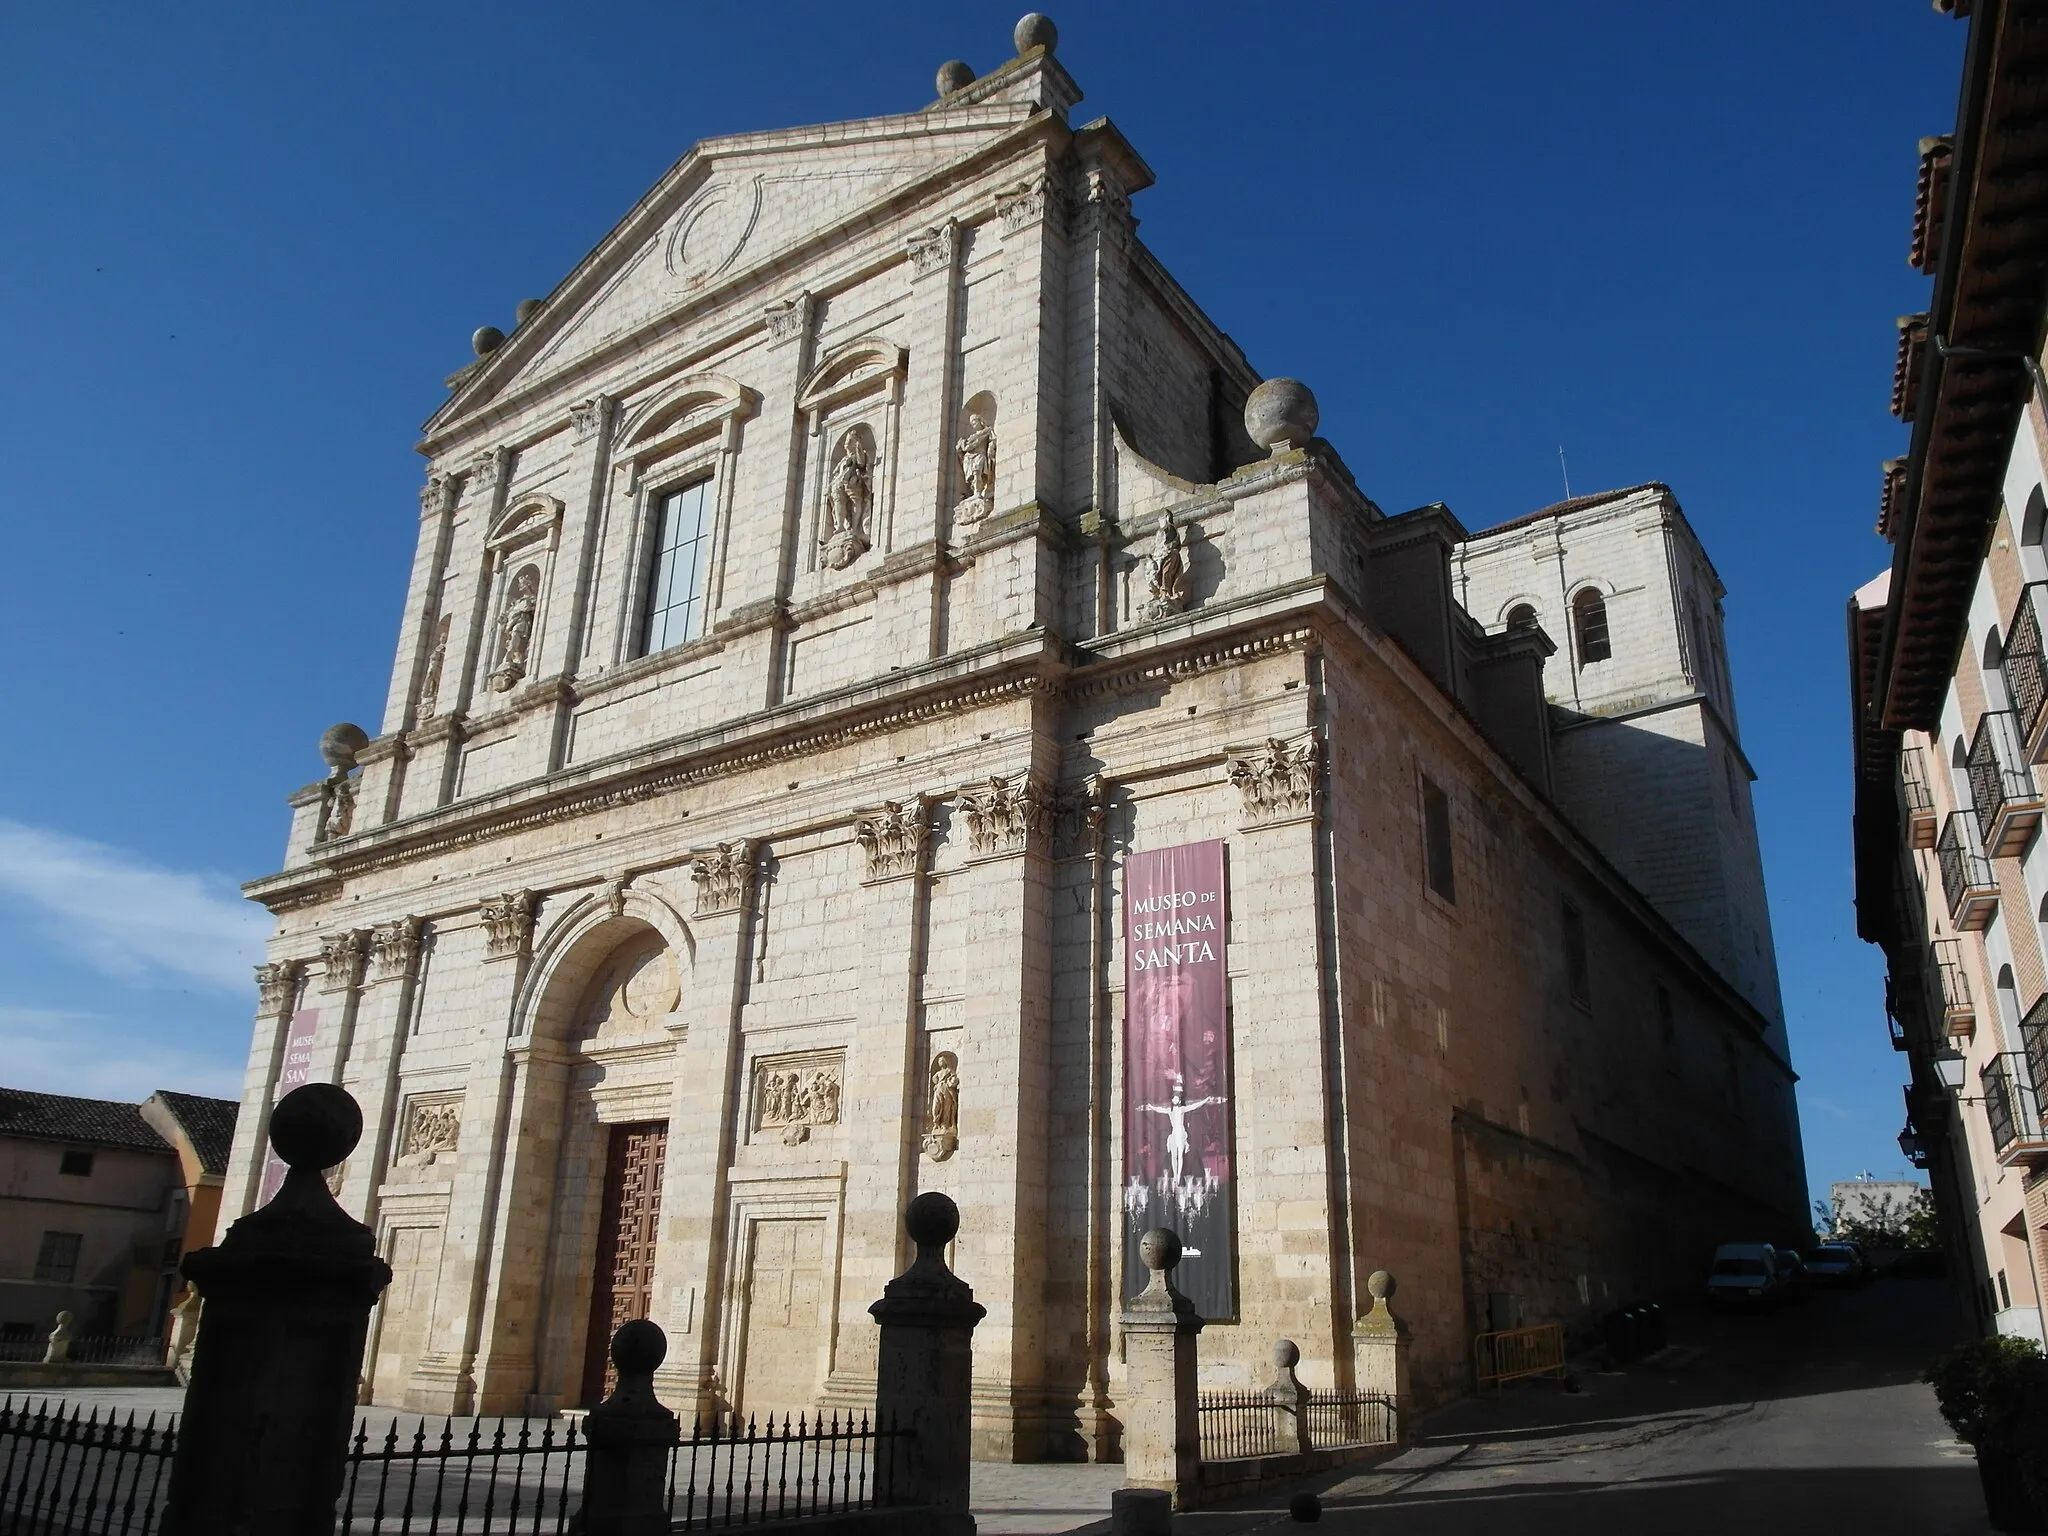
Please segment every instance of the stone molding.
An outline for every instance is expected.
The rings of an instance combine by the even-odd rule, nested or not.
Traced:
[[[1040,844],[1051,829],[1053,806],[1049,791],[1040,775],[1029,772],[1009,778],[993,776],[981,783],[963,788],[958,801],[968,825],[970,859],[1003,857],[1024,852],[1029,847]]]
[[[587,399],[573,403],[570,407],[570,422],[573,441],[579,444],[602,435],[615,403],[610,396],[600,393]]]
[[[510,451],[500,447],[482,451],[472,458],[467,466],[467,489],[481,493],[490,492],[497,486]]]
[[[419,492],[420,516],[424,519],[446,510],[449,505],[454,484],[453,476],[431,473]]]
[[[803,290],[792,297],[766,306],[761,311],[771,346],[779,345],[799,338],[805,334],[812,316],[814,300],[810,290]]]
[[[322,986],[325,991],[351,990],[362,986],[368,956],[370,929],[348,929],[322,939],[321,960],[323,969]]]
[[[412,977],[415,973],[421,949],[424,925],[420,917],[409,916],[377,926],[370,931],[371,981],[376,982]]]
[[[305,963],[295,958],[256,965],[254,971],[259,993],[258,1012],[263,1017],[283,1017],[294,1011],[306,970]]]
[[[1323,744],[1319,735],[1312,731],[1290,738],[1269,738],[1262,747],[1226,757],[1227,776],[1243,797],[1241,825],[1247,829],[1277,825],[1314,818],[1319,806]]]
[[[485,959],[521,958],[526,952],[532,936],[538,901],[536,893],[529,888],[484,899],[479,905],[479,919],[485,931]]]
[[[1005,237],[1014,236],[1041,220],[1057,228],[1064,225],[1067,211],[1065,190],[1059,183],[1044,175],[1038,175],[995,194],[995,206]]]
[[[891,801],[855,820],[854,833],[865,855],[866,871],[863,882],[870,885],[920,873],[931,833],[929,808],[921,796],[903,802]]]
[[[755,842],[750,839],[740,839],[694,852],[689,856],[690,871],[697,893],[694,916],[704,917],[728,913],[744,913],[750,906],[753,884]]]

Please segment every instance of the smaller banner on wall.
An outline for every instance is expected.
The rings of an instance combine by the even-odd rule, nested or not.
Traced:
[[[1150,1276],[1138,1253],[1138,1239],[1152,1227],[1169,1227],[1181,1237],[1185,1254],[1173,1280],[1208,1320],[1236,1316],[1233,1187],[1233,1113],[1227,1007],[1225,843],[1214,840],[1129,856],[1125,869],[1123,935],[1126,969],[1124,1108],[1124,1293],[1131,1296],[1144,1288]]]
[[[318,1031],[319,1011],[311,1008],[297,1010],[291,1017],[285,1042],[281,1069],[271,1097],[273,1105],[288,1092],[312,1080],[313,1050]],[[288,1170],[286,1166],[266,1144],[264,1168],[257,1201],[259,1207],[269,1202],[278,1191]]]

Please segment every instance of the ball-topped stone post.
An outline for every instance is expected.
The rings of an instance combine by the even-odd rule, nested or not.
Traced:
[[[374,1250],[373,1233],[335,1204],[322,1171],[343,1161],[361,1138],[362,1115],[353,1097],[334,1084],[300,1086],[278,1102],[270,1118],[269,1142],[289,1171],[272,1201],[234,1223],[220,1244],[187,1254],[180,1271],[205,1296],[169,1486],[165,1536],[209,1536],[232,1531],[303,1533],[332,1532],[371,1308],[392,1277]]]
[[[1396,1436],[1407,1439],[1407,1416],[1411,1405],[1410,1358],[1412,1336],[1408,1325],[1391,1311],[1390,1302],[1396,1291],[1395,1276],[1383,1269],[1373,1271],[1366,1279],[1366,1289],[1372,1303],[1369,1311],[1355,1319],[1352,1334],[1356,1380],[1361,1390],[1385,1395],[1392,1404]]]
[[[1300,1359],[1300,1348],[1293,1340],[1283,1338],[1275,1342],[1272,1352],[1274,1378],[1264,1394],[1274,1405],[1274,1426],[1276,1444],[1284,1451],[1307,1452],[1312,1448],[1306,1411],[1310,1395],[1295,1373]]]
[[[1195,1502],[1200,1455],[1197,1407],[1197,1341],[1203,1322],[1191,1300],[1173,1286],[1171,1273],[1181,1260],[1184,1244],[1171,1229],[1154,1228],[1141,1235],[1138,1252],[1151,1275],[1146,1289],[1124,1303],[1121,1320],[1127,1370],[1127,1402],[1123,1404],[1125,1487],[1166,1490],[1176,1508],[1191,1508]]]
[[[625,1322],[614,1334],[609,1351],[618,1383],[610,1396],[587,1415],[584,1426],[587,1442],[583,1501],[571,1529],[583,1536],[666,1536],[672,1526],[666,1496],[668,1457],[680,1434],[677,1416],[656,1399],[652,1377],[667,1355],[664,1330],[648,1319]]]
[[[957,1205],[943,1193],[927,1192],[914,1197],[905,1211],[905,1230],[917,1252],[909,1267],[885,1286],[883,1296],[868,1309],[880,1326],[876,1407],[879,1430],[913,1429],[910,1439],[883,1439],[878,1456],[878,1489],[886,1503],[928,1508],[939,1536],[971,1536],[975,1528],[970,1512],[972,1333],[985,1314],[969,1286],[949,1269],[945,1250],[961,1226]]]

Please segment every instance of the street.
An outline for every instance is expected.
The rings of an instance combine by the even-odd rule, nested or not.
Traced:
[[[1941,1281],[1881,1280],[1855,1291],[1821,1293],[1772,1313],[1754,1316],[1680,1315],[1672,1319],[1672,1348],[1621,1373],[1583,1373],[1576,1396],[1542,1384],[1452,1406],[1423,1420],[1408,1452],[1364,1471],[1331,1475],[1316,1483],[1333,1536],[1459,1536],[1479,1532],[1554,1533],[1658,1532],[1659,1536],[1793,1530],[1950,1536],[1988,1531],[1971,1452],[1953,1440],[1917,1372],[1959,1333],[1954,1301]],[[1185,1536],[1217,1536],[1287,1519],[1286,1490],[1176,1519]]]

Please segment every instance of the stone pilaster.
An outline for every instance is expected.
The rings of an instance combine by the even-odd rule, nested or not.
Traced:
[[[976,936],[973,963],[966,968],[959,1095],[959,1147],[949,1181],[969,1237],[957,1260],[979,1278],[989,1317],[981,1331],[973,1415],[975,1455],[981,1459],[1032,1461],[1043,1454],[1048,1432],[1043,1396],[1045,1227],[1049,1203],[1047,1183],[1050,1085],[1051,801],[1043,779],[1029,772],[985,780],[961,790],[954,824],[968,835],[968,864],[958,877],[968,892],[967,930]]]
[[[464,1094],[460,1140],[444,1230],[440,1286],[431,1327],[406,1389],[402,1406],[416,1411],[465,1414],[480,1411],[477,1352],[486,1295],[493,1279],[499,1196],[513,1149],[507,1144],[513,1099],[528,1065],[507,1043],[509,1023],[528,961],[537,902],[533,892],[522,890],[484,899],[477,912],[485,937],[483,959],[475,974],[477,1027]],[[529,1383],[532,1342],[529,1334],[525,1344]],[[522,1409],[526,1383],[511,1408]]]
[[[684,993],[684,1031],[676,1052],[655,1275],[656,1313],[669,1338],[667,1360],[655,1378],[661,1395],[686,1418],[718,1408],[731,1383],[720,1383],[717,1372],[721,1279],[725,1264],[727,1178],[745,1090],[738,1071],[741,1009],[749,960],[757,846],[746,839],[693,854],[688,867],[699,894],[691,929],[696,948]]]
[[[357,1007],[353,1047],[340,1079],[364,1110],[365,1139],[345,1170],[339,1199],[344,1209],[358,1214],[374,1228],[376,1196],[390,1160],[398,1103],[398,1084],[424,937],[424,924],[418,917],[406,917],[369,929],[364,979]]]
[[[853,1041],[847,1061],[843,1112],[849,1129],[849,1163],[844,1205],[839,1315],[843,1319],[824,1406],[859,1410],[873,1401],[879,1333],[865,1321],[865,1303],[892,1280],[899,1251],[899,1215],[915,1191],[918,1150],[918,977],[922,959],[920,937],[930,810],[921,798],[884,805],[855,819],[855,836],[861,847],[864,891],[862,1002],[863,1027]]]
[[[269,1115],[291,1017],[306,982],[307,968],[302,960],[282,959],[254,967],[259,997],[232,1152],[222,1194],[220,1221],[224,1223],[250,1211],[259,1192],[266,1158]]]

